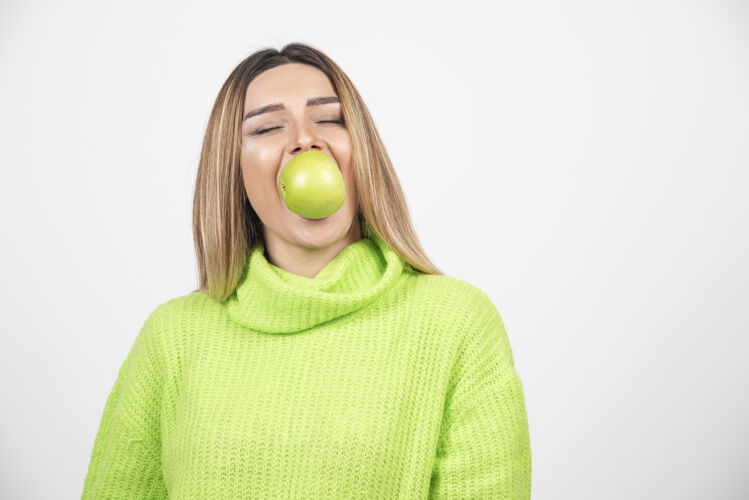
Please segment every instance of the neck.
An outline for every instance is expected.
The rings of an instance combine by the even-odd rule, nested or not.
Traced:
[[[348,232],[341,238],[327,245],[310,247],[291,242],[264,228],[265,255],[267,260],[273,265],[291,273],[308,278],[313,278],[345,248],[361,239],[361,230],[358,218],[354,216],[354,220]]]

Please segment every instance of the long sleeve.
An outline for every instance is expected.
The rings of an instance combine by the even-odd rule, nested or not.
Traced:
[[[531,453],[527,417],[521,380],[515,370],[511,347],[500,315],[488,296],[478,288],[478,293],[455,360],[446,399],[436,456],[431,478],[429,499],[492,499],[525,500],[530,499],[531,483]]]
[[[164,499],[168,497],[162,475],[160,441],[160,414],[162,389],[164,385],[161,353],[155,314],[152,313],[144,324],[119,372],[104,408],[100,426],[96,436],[82,495],[82,499]]]

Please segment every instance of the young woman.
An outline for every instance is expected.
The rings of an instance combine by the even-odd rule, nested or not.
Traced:
[[[175,498],[179,499],[300,498],[475,498],[530,499],[531,455],[523,391],[502,319],[488,296],[475,286],[441,273],[427,258],[416,237],[395,171],[365,104],[351,81],[332,60],[310,45],[293,43],[280,50],[264,49],[249,56],[233,70],[219,92],[208,123],[198,169],[193,215],[200,288],[157,306],[147,318],[121,368],[103,412],[83,490],[83,498]],[[278,178],[285,165],[299,154],[314,150],[331,155],[340,170],[346,191],[343,206],[325,218],[306,218],[288,209],[279,193]]]

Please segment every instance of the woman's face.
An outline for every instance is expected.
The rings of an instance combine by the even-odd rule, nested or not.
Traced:
[[[334,89],[326,75],[314,66],[298,63],[289,63],[266,70],[253,79],[246,91],[241,132],[242,137],[240,163],[246,192],[250,202],[262,223],[267,247],[273,246],[277,248],[290,244],[309,249],[329,246],[345,237],[359,239],[356,192],[351,168],[352,146],[351,138],[343,122],[341,107]],[[278,178],[284,166],[296,155],[312,149],[322,151],[333,157],[342,173],[345,187],[345,199],[341,208],[329,216],[321,219],[308,219],[293,212],[284,204],[278,189]],[[262,108],[274,105],[264,113]]]

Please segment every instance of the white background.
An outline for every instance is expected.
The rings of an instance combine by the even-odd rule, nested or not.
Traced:
[[[0,375],[0,497],[11,499],[79,498],[105,400],[145,318],[158,304],[198,287],[191,229],[191,204],[202,137],[216,93],[232,69],[253,51],[297,41],[313,44],[339,63],[363,95],[398,172],[422,245],[441,271],[484,289],[503,316],[525,392],[532,449],[534,499],[736,499],[749,497],[749,367],[749,264],[749,3],[736,0],[508,2],[279,2],[15,1],[0,5],[0,209],[3,215]]]

